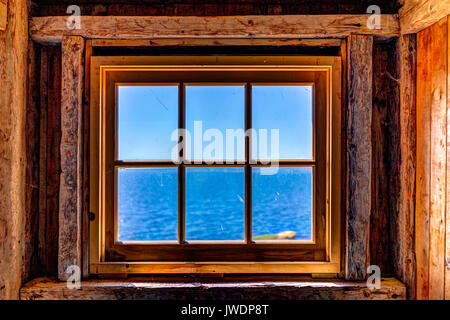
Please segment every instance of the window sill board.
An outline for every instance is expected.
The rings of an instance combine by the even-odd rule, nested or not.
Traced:
[[[191,299],[211,300],[215,299],[226,300],[283,300],[288,299],[305,300],[406,300],[406,286],[394,278],[382,278],[380,289],[371,290],[366,286],[366,282],[353,282],[336,279],[315,279],[304,276],[302,280],[272,281],[265,280],[247,281],[220,281],[202,280],[186,282],[147,279],[143,278],[87,280],[81,282],[81,289],[68,289],[65,282],[60,282],[52,278],[38,278],[27,283],[20,289],[20,300],[62,300],[66,299],[79,300],[88,300],[92,299],[105,300],[125,300],[160,299],[164,300]]]

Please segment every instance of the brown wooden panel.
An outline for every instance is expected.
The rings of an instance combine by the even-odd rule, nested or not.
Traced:
[[[366,270],[368,263],[370,215],[371,209],[371,167],[372,155],[371,136],[372,114],[372,58],[373,40],[372,36],[353,35],[348,38],[348,88],[346,116],[347,137],[346,148],[346,164],[347,168],[346,177],[346,225],[347,247],[345,273],[346,279],[359,280],[366,278]]]
[[[61,143],[61,175],[59,207],[59,241],[58,274],[59,280],[66,280],[69,275],[65,273],[69,266],[75,265],[81,268],[82,260],[82,201],[82,145],[83,139],[82,122],[84,67],[84,38],[76,36],[63,37],[62,46],[62,82],[61,105],[61,122],[62,126]]]
[[[446,152],[447,122],[448,38],[448,30],[447,17],[431,27],[418,34],[418,68],[417,91],[417,122],[418,126],[417,149],[417,183],[416,214],[416,244],[417,266],[417,299],[444,299],[445,285],[445,244],[446,198],[447,194],[446,185],[446,167],[447,156]]]

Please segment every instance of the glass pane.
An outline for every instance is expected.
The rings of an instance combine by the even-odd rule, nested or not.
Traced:
[[[178,86],[118,86],[118,160],[171,160],[171,151],[178,143],[177,139],[171,141],[171,133],[178,128]]]
[[[313,111],[312,86],[290,85],[268,86],[258,86],[252,86],[252,128],[256,130],[257,144],[254,139],[252,145],[252,159],[283,159],[287,160],[302,159],[312,159],[312,145]],[[278,129],[279,139],[279,144],[276,138],[276,129]],[[259,130],[266,130],[266,136]],[[274,142],[271,138],[275,138]]]
[[[191,154],[186,154],[186,159],[191,160],[218,161],[227,160],[245,160],[245,88],[243,85],[235,86],[186,86],[186,129],[191,133],[192,145]]]
[[[178,168],[119,168],[117,185],[118,189],[118,234],[119,241],[153,241],[174,240],[178,239]]]
[[[308,167],[280,167],[278,173],[273,175],[264,175],[260,168],[253,168],[252,177],[252,216],[253,240],[280,240],[284,239],[299,240],[312,240],[312,168]]]
[[[208,168],[204,167],[198,168],[193,168],[187,167],[186,172],[186,240],[244,240],[244,196],[245,198],[244,183],[245,179],[244,168]]]

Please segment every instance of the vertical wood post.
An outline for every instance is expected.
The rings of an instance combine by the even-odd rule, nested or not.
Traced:
[[[84,72],[84,49],[85,43],[83,38],[78,36],[67,36],[62,39],[62,85],[61,108],[61,167],[59,221],[60,230],[59,237],[58,276],[60,280],[67,280],[71,273],[66,273],[68,267],[75,265],[82,269],[82,186],[83,178],[82,173],[83,149],[82,144],[83,140],[82,123]]]
[[[409,299],[415,299],[415,277],[416,273],[414,245],[415,229],[415,205],[416,183],[416,82],[417,43],[415,34],[401,36],[397,42],[397,64],[400,75],[400,103],[398,113],[398,119],[396,125],[397,131],[395,144],[399,150],[397,158],[391,160],[391,167],[395,164],[399,179],[396,197],[396,203],[391,203],[391,252],[393,264],[393,270],[396,277],[407,285]]]
[[[372,36],[353,35],[348,38],[347,108],[346,113],[346,169],[346,246],[345,277],[349,280],[362,280],[366,278],[366,270],[368,263],[371,202],[371,168],[372,154],[371,137],[372,115],[372,62],[373,40]]]

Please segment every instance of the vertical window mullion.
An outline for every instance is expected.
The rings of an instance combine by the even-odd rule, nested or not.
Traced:
[[[182,148],[179,152],[179,157],[180,163],[178,167],[178,232],[178,240],[179,244],[185,244],[185,174],[184,157],[185,159],[184,149]],[[185,88],[183,83],[180,83],[178,95],[179,99],[178,121],[178,125],[180,129],[186,129],[185,118]],[[179,137],[179,143],[183,138]],[[186,145],[185,141],[182,142]]]
[[[250,139],[248,135],[246,135],[245,140],[245,157],[246,161],[245,168],[245,242],[249,245],[252,241],[252,210],[251,187],[252,169],[250,165],[250,153],[251,155],[250,147],[251,149]],[[246,91],[245,98],[246,96],[245,109],[245,132],[247,133],[252,126],[251,89],[250,83],[246,83]]]

